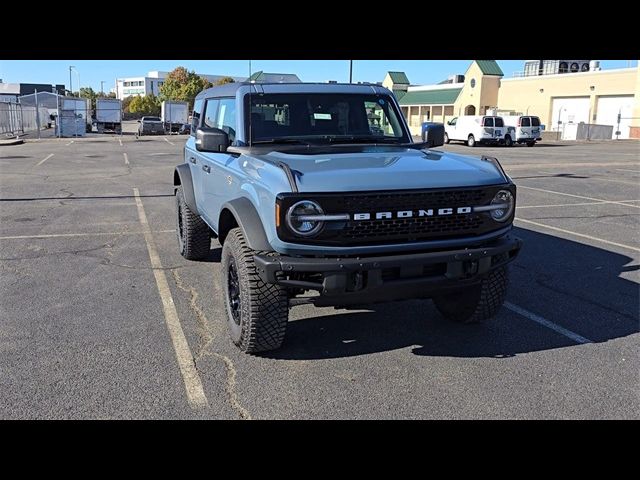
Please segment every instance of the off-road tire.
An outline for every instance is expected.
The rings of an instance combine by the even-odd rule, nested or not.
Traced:
[[[476,142],[474,137],[473,135],[469,135],[467,142],[467,145],[470,147],[474,147],[476,146]]]
[[[433,302],[438,310],[446,319],[461,323],[478,323],[493,317],[503,304],[506,295],[508,282],[508,274],[507,267],[505,266],[494,270],[482,279],[481,284],[459,291],[433,298]]]
[[[444,136],[444,142],[445,144],[449,144],[450,142],[450,140],[447,133],[445,133]]]
[[[191,260],[198,260],[204,258],[209,254],[211,242],[209,226],[202,219],[202,218],[191,210],[186,203],[182,186],[178,186],[176,192],[176,228],[180,253],[185,258]]]
[[[222,268],[221,281],[227,313],[227,322],[231,339],[240,350],[246,353],[254,353],[276,349],[281,346],[285,336],[288,319],[288,295],[286,289],[278,285],[264,283],[257,274],[253,256],[262,252],[256,252],[249,248],[240,227],[230,230],[225,240],[222,251]],[[237,315],[235,321],[231,300],[232,291],[230,280],[232,264],[235,268],[239,290],[239,297],[236,301],[237,307],[235,311]]]

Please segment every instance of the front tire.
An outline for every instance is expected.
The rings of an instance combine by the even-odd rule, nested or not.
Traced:
[[[493,317],[503,305],[507,290],[508,280],[507,266],[494,270],[484,277],[480,285],[469,287],[464,290],[443,295],[433,298],[434,304],[441,314],[449,320],[461,323],[478,323]]]
[[[222,253],[222,287],[225,292],[225,301],[227,313],[227,322],[231,339],[240,350],[247,353],[275,350],[281,346],[285,336],[289,309],[287,291],[279,285],[264,283],[256,272],[253,256],[257,253],[249,248],[239,227],[229,231],[224,243]]]
[[[506,136],[505,137],[505,146],[508,147],[512,147],[513,145],[513,141],[509,134]]]
[[[211,244],[209,227],[202,219],[202,218],[190,209],[186,203],[184,196],[183,188],[181,185],[177,187],[176,194],[177,223],[176,228],[178,239],[180,254],[185,258],[189,260],[199,260],[205,258],[209,253]]]
[[[467,144],[469,147],[475,147],[476,145],[475,139],[473,135],[469,135],[468,139]]]
[[[444,136],[444,142],[445,144],[449,144],[450,142],[450,140],[447,133],[445,133]]]

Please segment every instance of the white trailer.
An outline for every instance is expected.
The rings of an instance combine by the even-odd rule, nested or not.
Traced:
[[[122,130],[122,105],[120,99],[104,98],[100,98],[96,100],[96,122],[98,133],[103,133],[106,131],[112,131],[119,135]]]
[[[175,132],[179,131],[180,127],[188,122],[189,111],[188,110],[188,103],[180,101],[163,101],[161,105],[161,119],[164,125],[165,131],[170,132]]]

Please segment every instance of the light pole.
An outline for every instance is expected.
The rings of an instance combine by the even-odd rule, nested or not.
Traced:
[[[101,85],[101,95],[104,96],[103,85],[105,83],[104,81],[100,81]]]
[[[72,66],[69,66],[69,91],[71,95],[73,94],[72,83],[72,69],[76,67]]]
[[[350,60],[350,64],[349,79],[349,83],[352,83],[352,79],[353,65],[353,60]]]
[[[69,67],[70,81],[70,88],[72,95],[73,93],[73,91],[71,87],[71,74],[72,68],[76,73],[78,81],[79,95],[80,98],[80,80],[79,73],[74,65]]]

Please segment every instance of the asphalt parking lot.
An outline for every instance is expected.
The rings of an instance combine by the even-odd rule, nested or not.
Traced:
[[[490,148],[448,144],[443,150],[497,156],[519,187],[516,232],[525,242],[523,251],[512,266],[508,302],[497,317],[481,325],[458,325],[443,321],[430,301],[397,302],[363,310],[340,310],[302,306],[293,309],[284,347],[258,357],[240,353],[227,336],[220,283],[219,246],[215,240],[208,260],[190,263],[179,255],[176,238],[172,178],[174,166],[181,161],[184,136],[152,137],[93,135],[77,139],[46,139],[0,148],[0,419],[33,418],[392,419],[515,418],[640,418],[639,282],[640,143],[634,141],[579,143],[543,143],[534,147]]]

